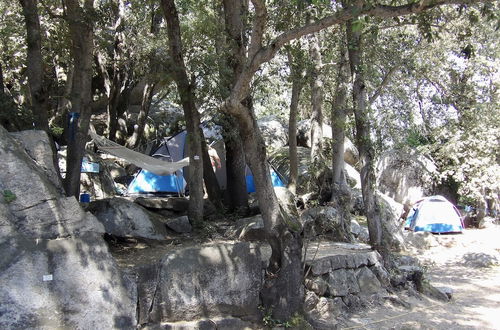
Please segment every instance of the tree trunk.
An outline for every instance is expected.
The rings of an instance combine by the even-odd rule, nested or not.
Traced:
[[[230,211],[245,214],[248,210],[248,197],[245,172],[246,172],[246,165],[245,153],[240,136],[234,130],[236,122],[230,118],[225,119],[226,125],[229,122],[234,124],[228,129],[233,132],[228,132],[227,126],[224,130],[224,140],[225,144],[226,158],[227,202]]]
[[[294,58],[290,49],[287,53],[289,65],[291,71],[290,74],[292,81],[292,92],[290,105],[289,124],[288,137],[289,135],[289,149],[290,175],[288,184],[288,188],[294,195],[296,192],[298,177],[298,167],[297,144],[297,119],[300,96],[304,84],[303,77],[303,64],[300,59]]]
[[[183,57],[182,50],[181,33],[178,15],[174,0],[161,0],[161,4],[165,18],[167,22],[167,26],[170,55],[174,64],[173,75],[175,81],[177,85],[186,121],[186,128],[188,136],[188,153],[190,161],[188,183],[190,196],[188,214],[190,221],[193,225],[198,226],[202,223],[203,217],[203,156],[201,144],[202,137],[200,133],[200,116],[196,107],[194,89],[193,85],[189,82]]]
[[[201,144],[203,156],[203,177],[205,184],[206,191],[209,199],[215,207],[219,210],[223,210],[224,206],[222,200],[222,195],[220,187],[215,173],[213,169],[210,157],[208,151],[208,147],[205,138],[201,139]],[[200,135],[204,137],[204,136],[202,131],[200,127]]]
[[[361,30],[354,31],[352,21],[347,22],[347,40],[351,74],[351,78],[353,82],[353,102],[356,127],[356,141],[359,152],[361,171],[360,173],[364,206],[368,224],[370,242],[371,246],[379,252],[385,258],[389,255],[388,239],[383,233],[382,221],[376,195],[375,158],[375,152],[371,138],[371,126],[369,112],[367,108],[367,97],[362,56],[363,46],[361,42]]]
[[[219,13],[223,18],[224,32],[218,41],[217,50],[220,56],[219,65],[221,98],[228,97],[231,89],[234,85],[237,77],[243,70],[246,57],[247,38],[245,36],[243,19],[248,13],[248,0],[222,0],[222,9]],[[226,152],[226,175],[227,189],[226,193],[228,206],[230,211],[245,214],[248,210],[248,197],[245,174],[246,170],[246,166],[245,151],[242,144],[241,138],[235,129],[237,125],[233,118],[223,115],[221,122]]]
[[[309,37],[309,53],[312,64],[310,69],[311,99],[312,108],[311,119],[311,158],[313,162],[323,158],[322,146],[323,134],[323,115],[322,111],[323,97],[323,83],[321,75],[322,65],[322,60],[320,50],[319,37],[315,34],[311,34]]]
[[[41,31],[37,5],[37,0],[20,0],[23,9],[23,13],[25,20],[27,35],[27,74],[31,98],[31,109],[35,122],[35,128],[49,132],[48,128],[48,95],[44,81],[44,70],[43,59],[41,51]]]
[[[70,99],[72,105],[71,112],[79,115],[79,118],[74,116],[73,122],[68,133],[68,143],[66,176],[64,182],[65,191],[68,196],[74,196],[78,198],[80,185],[81,163],[87,138],[91,115],[92,89],[93,40],[94,36],[93,29],[93,22],[89,19],[93,16],[93,0],[86,0],[81,8],[78,0],[64,0],[64,4],[67,12],[66,17],[69,29],[72,44],[71,50],[74,68],[72,87]]]
[[[0,61],[0,123],[3,127],[9,131],[13,131],[18,130],[17,124],[13,120],[15,117],[15,111],[16,107],[10,95],[5,92],[5,88],[3,76],[3,71],[2,64]]]
[[[138,116],[136,125],[134,127],[134,131],[131,137],[128,139],[127,144],[128,147],[133,149],[139,146],[143,137],[144,131],[152,100],[154,93],[155,84],[149,81],[145,85],[143,89],[141,105],[140,111]]]
[[[260,293],[265,307],[272,309],[273,317],[280,320],[287,320],[296,312],[300,311],[304,297],[303,281],[301,224],[298,220],[290,217],[281,207],[275,194],[270,175],[270,169],[268,164],[265,144],[259,129],[252,110],[241,105],[237,111],[232,110],[232,114],[236,119],[249,164],[253,174],[259,205],[264,221],[265,237],[272,249],[272,253],[266,275],[264,287]],[[224,111],[235,108],[223,108]]]
[[[344,146],[346,122],[346,101],[348,86],[348,61],[343,38],[341,38],[339,45],[340,49],[339,56],[339,60],[337,74],[337,81],[334,101],[332,105],[332,116],[331,120],[332,126],[332,152],[333,156],[332,160],[333,184],[339,186],[347,184],[344,172]],[[332,195],[332,201],[335,196]]]

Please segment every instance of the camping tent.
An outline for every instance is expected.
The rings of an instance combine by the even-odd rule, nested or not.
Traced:
[[[172,174],[168,175],[157,175],[144,169],[140,170],[130,184],[128,190],[128,194],[177,194],[181,195],[186,194],[188,188],[187,186],[188,168],[184,168],[179,170]],[[187,132],[183,131],[171,137],[164,139],[159,146],[151,154],[152,157],[158,158],[168,162],[177,162],[185,157],[187,145],[186,144]],[[227,188],[226,178],[225,155],[224,144],[222,140],[218,140],[212,146],[214,152],[220,160],[220,166],[214,166],[215,173],[220,186],[223,190]],[[286,186],[282,177],[270,166],[273,186]],[[247,165],[246,174],[247,191],[250,193],[255,191],[255,187],[252,174]]]
[[[463,226],[460,214],[456,207],[445,198],[441,196],[432,196],[423,199],[415,203],[406,220],[406,227],[414,231],[426,231],[436,233],[463,232]]]

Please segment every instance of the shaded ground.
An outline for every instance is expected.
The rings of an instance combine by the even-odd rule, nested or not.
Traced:
[[[437,287],[446,287],[453,290],[453,299],[447,303],[440,302],[425,298],[404,294],[401,298],[412,305],[408,308],[394,305],[388,302],[351,316],[344,329],[500,329],[500,266],[488,265],[500,259],[500,226],[495,226],[485,229],[468,229],[463,234],[434,236],[435,245],[426,251],[414,251],[410,253],[417,257],[428,270],[427,276],[432,284]]]

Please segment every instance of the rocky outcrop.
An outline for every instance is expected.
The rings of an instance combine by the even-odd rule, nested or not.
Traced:
[[[45,328],[105,329],[116,328],[130,329],[135,328],[136,291],[135,283],[121,273],[102,238],[103,227],[92,214],[83,211],[74,197],[65,197],[62,193],[59,184],[51,175],[49,156],[40,157],[31,152],[25,152],[31,147],[22,145],[19,140],[14,139],[0,126],[0,193],[0,302],[0,328],[7,329]],[[37,137],[44,136],[44,145],[49,143],[45,133],[37,133]]]
[[[138,280],[139,304],[138,309],[139,321],[141,325],[150,324],[232,316],[240,319],[256,321],[259,316],[259,293],[262,285],[263,267],[263,261],[258,246],[248,243],[221,243],[199,247],[191,247],[179,249],[165,255],[159,264],[145,267],[138,271]]]

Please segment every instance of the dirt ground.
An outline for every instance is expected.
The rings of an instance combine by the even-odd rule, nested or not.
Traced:
[[[500,329],[500,267],[498,263],[500,259],[500,225],[492,225],[485,229],[468,229],[461,234],[431,236],[428,240],[432,246],[423,250],[413,250],[407,253],[418,258],[427,270],[427,277],[432,285],[436,287],[445,287],[452,290],[452,299],[448,303],[408,295],[399,297],[412,307],[406,307],[388,302],[352,315],[342,328],[347,329]]]

